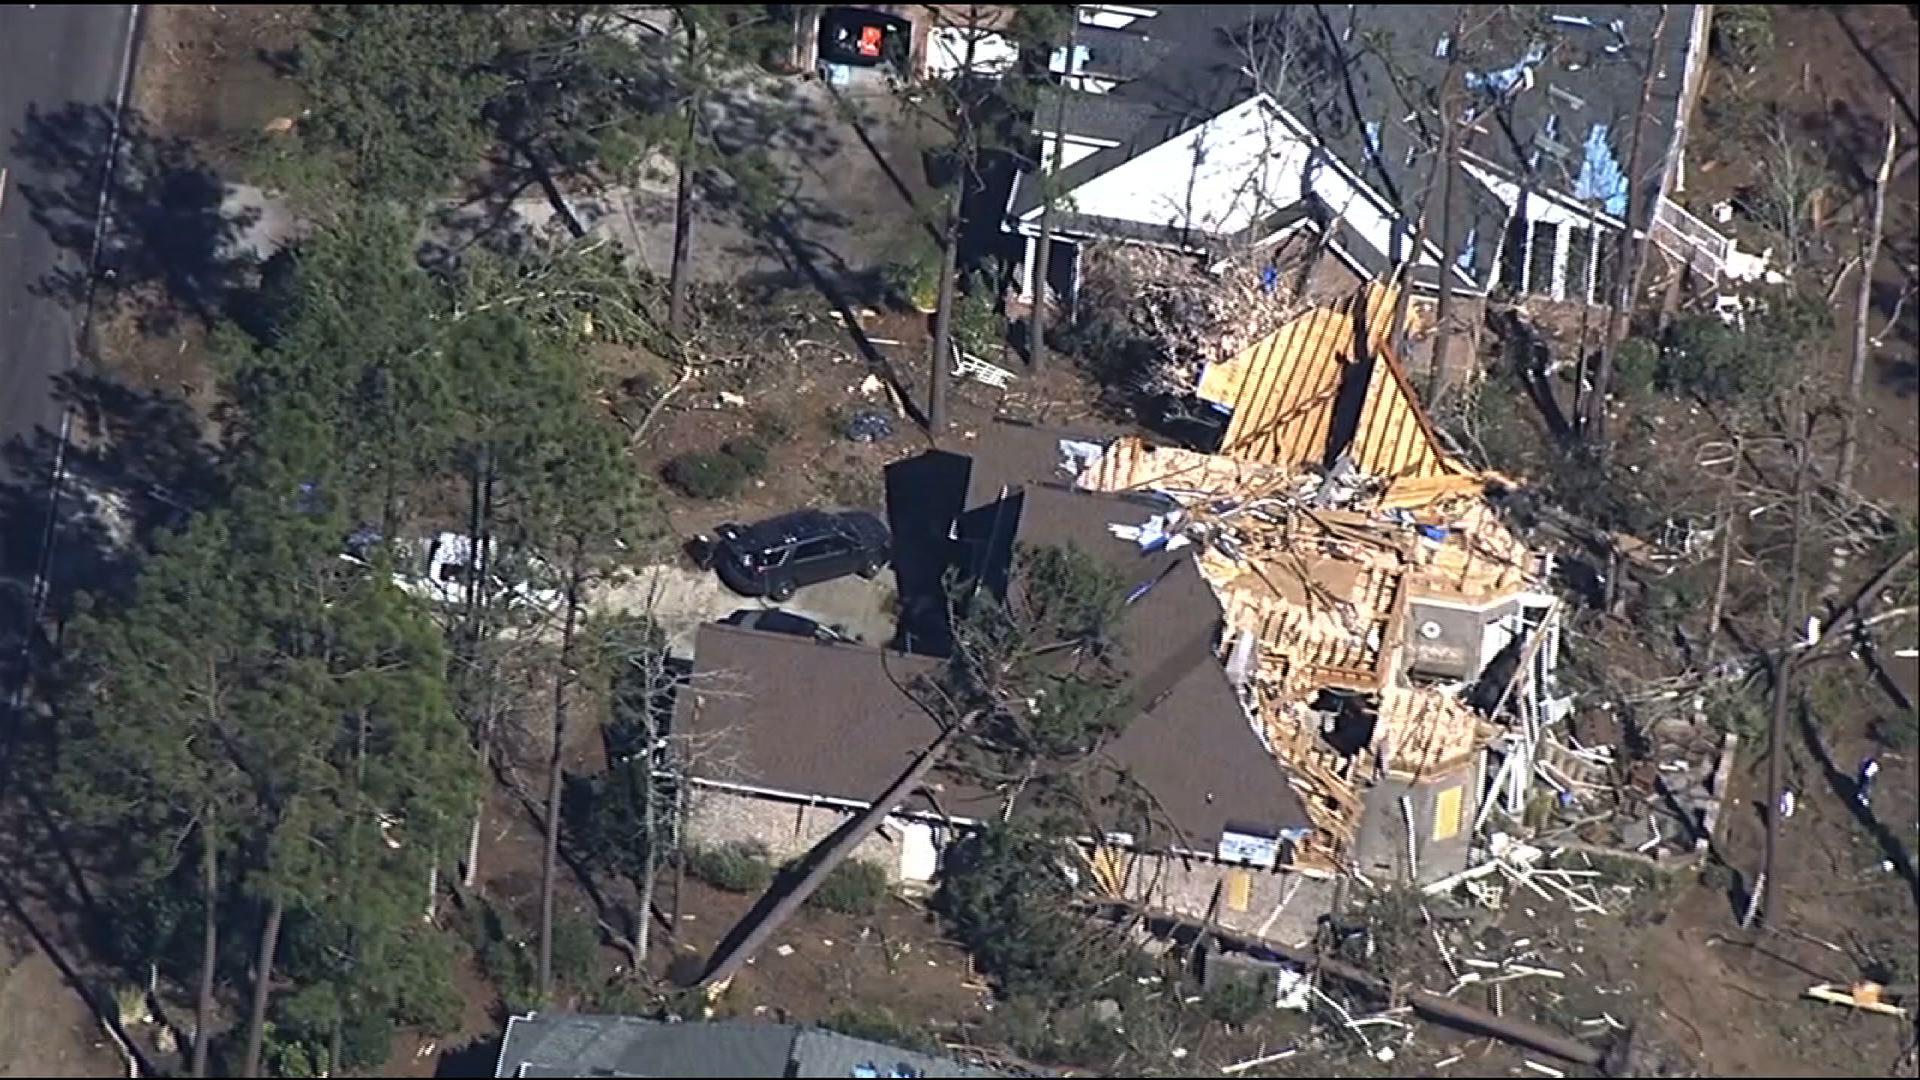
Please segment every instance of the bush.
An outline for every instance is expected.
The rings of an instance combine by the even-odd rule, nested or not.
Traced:
[[[1257,979],[1239,978],[1221,980],[1205,992],[1203,1004],[1209,1017],[1216,1022],[1238,1028],[1250,1023],[1265,1008],[1271,1007],[1275,997],[1275,987],[1272,978],[1263,976]]]
[[[461,934],[473,948],[482,972],[498,991],[503,1004],[510,1013],[524,1012],[539,1005],[533,949],[529,947],[530,933],[508,912],[482,900],[460,908],[457,925]]]
[[[1641,337],[1630,337],[1621,342],[1615,351],[1611,391],[1626,400],[1644,398],[1654,389],[1660,361],[1660,351],[1655,343]]]
[[[791,439],[795,432],[793,421],[790,415],[780,412],[761,410],[754,413],[752,423],[753,434],[770,446],[779,444]]]
[[[730,892],[747,894],[763,892],[773,880],[774,868],[767,858],[766,848],[757,844],[733,843],[716,848],[691,850],[686,853],[687,871],[697,878],[716,888]]]
[[[1871,722],[1870,731],[1873,737],[1884,746],[1892,750],[1903,751],[1910,750],[1920,743],[1920,713],[1913,710],[1904,710],[1880,714]]]
[[[888,304],[898,307],[931,310],[936,306],[942,257],[942,251],[924,229],[916,225],[910,229],[912,236],[905,254],[881,267],[879,277],[888,295]]]
[[[856,1006],[843,1009],[828,1016],[820,1021],[820,1027],[851,1037],[929,1053],[938,1049],[936,1043],[921,1027],[903,1021],[883,1006],[866,1007]]]
[[[1724,60],[1741,68],[1752,68],[1765,61],[1773,51],[1776,43],[1770,7],[1765,5],[1724,5],[1714,10],[1711,32],[1712,47]]]
[[[663,474],[669,484],[689,497],[706,500],[725,498],[737,493],[747,478],[747,471],[736,457],[725,453],[718,454],[693,452],[677,456],[666,463]]]
[[[955,343],[962,352],[992,362],[997,358],[1006,336],[1005,320],[999,312],[990,280],[983,274],[974,274],[968,278],[964,292],[955,298],[951,332]]]
[[[849,859],[834,867],[807,900],[808,905],[847,915],[864,916],[873,914],[889,890],[885,871],[876,863]]]
[[[552,961],[556,980],[582,987],[592,985],[601,975],[599,960],[599,940],[596,928],[578,915],[556,914],[553,930]]]
[[[1792,291],[1779,291],[1766,298],[1745,319],[1745,330],[1730,324],[1714,313],[1693,315],[1675,320],[1658,364],[1658,381],[1662,388],[1692,393],[1711,401],[1735,403],[1765,398],[1791,379],[1804,346],[1831,327],[1830,315],[1819,297]]]
[[[729,440],[721,447],[721,453],[737,463],[746,477],[757,476],[766,470],[769,460],[769,445],[756,435],[746,435]]]

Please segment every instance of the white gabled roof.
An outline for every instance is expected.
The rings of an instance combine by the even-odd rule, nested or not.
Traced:
[[[1088,180],[1062,196],[1074,213],[1159,228],[1186,229],[1209,235],[1233,235],[1313,195],[1384,260],[1395,251],[1396,211],[1333,154],[1320,148],[1308,130],[1262,93]],[[1428,244],[1419,265],[1435,266],[1437,250]],[[1039,206],[1021,215],[1024,222],[1039,217]]]

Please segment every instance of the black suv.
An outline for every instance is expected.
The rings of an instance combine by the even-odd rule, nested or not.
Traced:
[[[747,596],[765,596],[779,602],[791,597],[797,588],[856,573],[869,578],[878,575],[890,559],[890,537],[884,524],[872,514],[859,511],[836,512],[803,509],[750,525],[727,524],[718,528],[706,556],[728,588]]]

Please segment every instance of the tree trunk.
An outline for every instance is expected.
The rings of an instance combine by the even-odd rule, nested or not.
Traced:
[[[553,931],[563,774],[562,761],[568,706],[568,693],[573,665],[574,641],[584,560],[584,539],[577,537],[570,571],[559,669],[556,673],[552,747],[549,759],[544,846],[542,866],[537,971],[538,994],[543,1005],[551,1000]]]
[[[1785,742],[1791,690],[1799,659],[1793,646],[1802,632],[1800,599],[1803,558],[1806,543],[1805,522],[1808,507],[1807,488],[1813,420],[1808,414],[1797,446],[1794,491],[1795,506],[1791,532],[1791,550],[1785,600],[1785,629],[1782,637],[1785,648],[1773,667],[1774,688],[1769,727],[1768,785],[1764,797],[1767,823],[1763,866],[1758,884],[1760,891],[1760,908],[1769,924],[1775,924],[1782,913],[1773,904],[1779,894],[1778,881],[1782,868],[1776,860],[1778,833],[1781,825],[1780,798],[1785,782],[1786,751]]]
[[[1055,113],[1053,130],[1054,140],[1048,155],[1049,160],[1039,171],[1042,196],[1042,204],[1036,255],[1033,263],[1032,306],[1029,321],[1029,350],[1032,372],[1037,373],[1045,369],[1051,245],[1053,240],[1054,186],[1062,167],[1064,139],[1065,88],[1061,85],[1054,88]],[[1066,50],[1071,56],[1074,35],[1070,27]]]
[[[955,171],[943,226],[943,254],[935,321],[928,423],[929,433],[936,437],[944,433],[948,417],[948,388],[951,357],[951,318],[956,284],[958,248],[967,182],[978,148],[972,127],[973,119],[968,113],[970,102],[959,102],[958,131],[954,148],[956,165],[966,166]],[[969,89],[979,37],[979,5],[971,5],[969,9],[970,20],[958,83],[962,89]]]
[[[191,1069],[194,1077],[205,1077],[207,1073],[211,1018],[217,962],[219,928],[217,906],[218,884],[217,840],[212,808],[204,808],[201,830],[202,853],[201,862],[201,886],[203,906],[203,939],[197,989]]]
[[[1457,128],[1452,115],[1452,100],[1449,91],[1443,91],[1442,101],[1441,220],[1441,253],[1437,276],[1439,290],[1436,314],[1436,326],[1426,405],[1430,412],[1439,408],[1450,382],[1449,356],[1453,331],[1453,291],[1451,283],[1451,268],[1455,241],[1454,178],[1456,171]]]
[[[1612,316],[1601,352],[1583,424],[1590,441],[1604,452],[1607,448],[1606,419],[1615,348],[1626,335],[1637,290],[1640,263],[1635,256],[1646,244],[1635,239],[1636,204],[1643,209],[1650,204],[1643,177],[1643,134],[1670,9],[1662,4],[1651,39],[1642,80],[1640,106],[1631,135],[1626,181],[1628,198],[1626,221],[1616,259],[1616,288]]]
[[[247,1077],[262,1076],[261,1063],[265,1021],[274,962],[284,911],[284,900],[276,895],[271,901],[261,933],[255,968],[255,975],[241,1075]]]
[[[468,615],[464,645],[468,652],[465,676],[483,688],[474,746],[483,770],[490,766],[496,672],[492,669],[486,585],[491,573],[491,518],[496,465],[490,446],[482,445],[473,483],[470,539],[476,565],[468,578]],[[486,802],[484,791],[476,800],[461,878],[462,888],[473,889],[478,882],[478,859]],[[487,656],[487,670],[481,671],[482,657]]]
[[[824,850],[815,855],[809,869],[728,952],[720,955],[700,983],[705,986],[723,985],[734,976],[759,947],[804,903],[834,868],[846,859],[865,839],[871,836],[942,760],[960,726],[947,728],[921,755],[919,759],[887,789]]]
[[[1875,179],[1868,242],[1861,263],[1855,309],[1855,320],[1848,388],[1848,404],[1845,412],[1841,450],[1836,479],[1837,485],[1844,490],[1851,487],[1858,454],[1857,436],[1862,387],[1869,350],[1868,326],[1871,304],[1873,270],[1878,259],[1884,220],[1886,194],[1897,143],[1897,131],[1893,119],[1893,104],[1890,100],[1886,149]]]
[[[668,329],[677,338],[684,332],[686,314],[691,238],[693,227],[692,215],[694,158],[700,109],[700,94],[694,92],[685,103],[685,127],[676,160],[676,193],[674,227],[669,279]],[[698,35],[695,25],[687,20],[685,64],[690,72],[697,61]]]
[[[635,934],[636,962],[644,971],[650,946],[651,924],[660,848],[655,809],[657,792],[653,772],[653,746],[655,739],[652,722],[650,718],[647,725],[649,743],[645,757],[642,823],[646,855],[638,897],[638,922]]]
[[[944,433],[948,415],[948,393],[952,360],[951,337],[951,319],[956,283],[960,208],[964,180],[956,179],[949,199],[943,231],[943,249],[932,347],[931,376],[928,417],[929,434],[937,437]]]

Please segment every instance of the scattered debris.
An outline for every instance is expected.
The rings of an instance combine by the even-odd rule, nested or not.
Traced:
[[[892,421],[885,413],[872,409],[863,409],[856,412],[848,419],[843,428],[843,433],[848,440],[856,443],[867,444],[883,441],[891,437],[894,429]]]
[[[1817,1000],[1904,1019],[1910,1014],[1908,1008],[1890,1003],[1883,998],[1900,996],[1894,989],[1869,981],[1863,981],[1846,989],[1832,984],[1822,984],[1807,988],[1805,996]]]
[[[1014,372],[968,354],[959,354],[956,349],[956,358],[953,371],[953,376],[969,379],[995,389],[1005,390],[1016,376]]]

